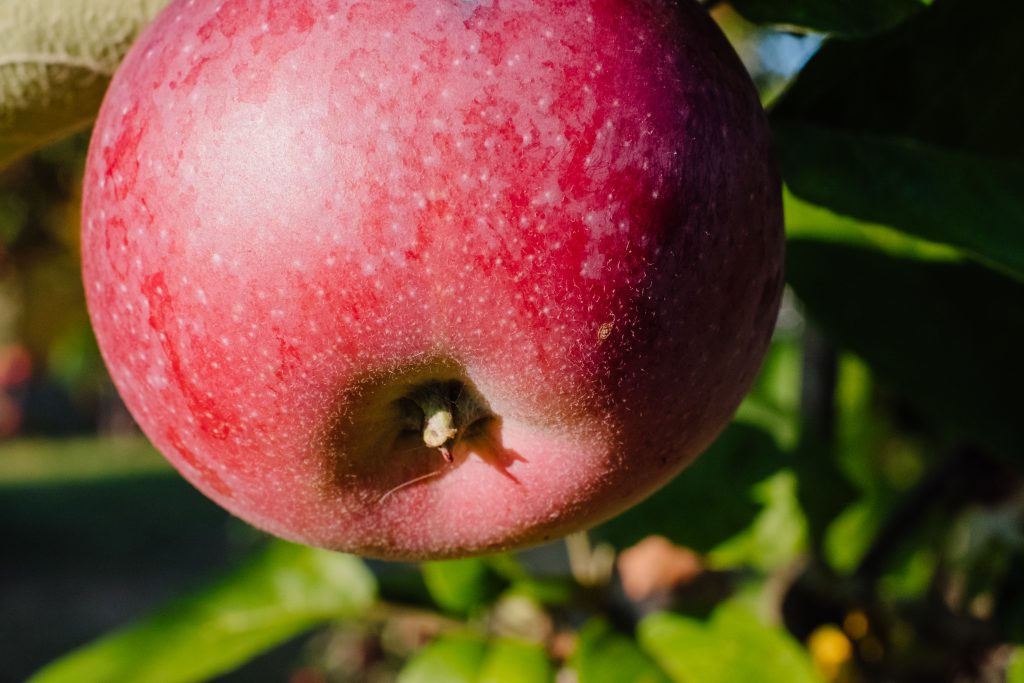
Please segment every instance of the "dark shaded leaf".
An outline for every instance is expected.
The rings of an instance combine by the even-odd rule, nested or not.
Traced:
[[[786,465],[785,457],[768,434],[754,427],[734,422],[696,462],[648,500],[594,530],[595,537],[608,540],[620,547],[626,547],[651,534],[663,535],[676,543],[704,553],[746,528],[760,511],[761,505],[755,498],[752,488]]]
[[[878,137],[912,140],[945,149],[999,158],[1024,158],[1024,69],[1017,68],[1024,62],[1024,6],[1013,0],[994,0],[981,6],[972,0],[935,0],[934,5],[893,31],[864,41],[829,41],[806,65],[784,97],[773,107],[772,116],[777,123],[795,122]]]
[[[936,0],[934,5],[893,31],[860,42],[830,41],[814,56],[773,110],[784,176],[791,192],[799,198],[858,219],[891,227],[934,241],[954,245],[987,264],[1024,278],[1024,131],[1024,70],[1012,66],[1024,63],[1024,5],[1006,0],[997,0],[982,7],[968,0]]]
[[[1018,415],[1024,378],[1024,285],[972,264],[925,262],[899,258],[860,248],[807,240],[789,240],[787,278],[805,304],[808,313],[838,342],[864,358],[881,380],[911,398],[935,428],[954,438],[985,444],[1010,455],[1024,453],[1024,429]]]
[[[1024,163],[981,157],[902,140],[835,131],[809,126],[776,126],[782,168],[789,184],[807,201],[871,223],[883,223],[928,240],[954,245],[995,266],[1024,278]]]
[[[732,5],[750,21],[829,33],[848,37],[865,35],[886,30],[895,26],[928,4],[931,0],[733,0]]]

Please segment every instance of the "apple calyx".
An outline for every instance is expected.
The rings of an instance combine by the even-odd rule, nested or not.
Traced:
[[[453,441],[459,431],[454,427],[454,417],[451,411],[443,407],[431,407],[424,409],[425,423],[423,434],[424,443],[429,447],[440,448]]]
[[[475,427],[491,416],[476,396],[474,391],[461,382],[450,382],[430,382],[411,392],[407,398],[416,407],[417,430],[421,431],[423,443],[428,447],[438,449],[447,463],[454,462],[453,450],[457,442],[469,430]]]

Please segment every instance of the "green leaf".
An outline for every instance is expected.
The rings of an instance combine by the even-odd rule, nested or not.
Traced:
[[[709,557],[711,565],[718,568],[756,568],[768,573],[791,564],[807,549],[807,521],[797,499],[797,480],[793,472],[783,470],[754,487],[755,498],[765,506],[749,527],[713,550]]]
[[[945,149],[1003,159],[1024,157],[1024,126],[1019,125],[1024,113],[1024,70],[1013,67],[1024,62],[1024,5],[1013,0],[990,0],[981,8],[975,0],[935,0],[934,5],[893,31],[862,41],[828,41],[807,64],[771,113],[775,122],[809,124],[830,129],[898,140],[913,140]]]
[[[826,558],[832,568],[841,573],[852,573],[863,558],[894,505],[891,496],[876,493],[848,507],[830,526],[825,539],[824,548]]]
[[[930,4],[931,0],[733,0],[732,5],[749,20],[758,23],[825,32],[847,37],[860,36],[887,30],[897,25],[922,8]]]
[[[31,678],[29,683],[106,683],[110,681],[145,681],[149,683],[184,683],[204,680],[237,667],[262,652],[328,620],[360,614],[374,601],[374,578],[358,558],[276,541],[252,561],[215,583],[152,616],[74,652],[48,666]]]
[[[856,500],[856,491],[840,469],[835,446],[809,433],[803,437],[793,453],[793,469],[798,481],[797,497],[807,523],[808,535],[813,547],[820,547],[831,522]]]
[[[33,0],[29,2],[0,2],[0,159],[0,167],[22,154],[89,125],[96,114],[112,74],[139,32],[168,1],[164,0]]]
[[[542,645],[509,639],[500,639],[492,643],[489,647],[478,678],[478,683],[549,683],[554,681],[554,670],[545,650]]]
[[[780,158],[787,181],[804,200],[869,223],[882,223],[931,241],[953,245],[997,267],[1024,279],[1024,163],[954,152],[916,142],[822,129],[812,126],[775,126]]]
[[[788,238],[799,238],[841,243],[879,250],[894,256],[902,256],[919,260],[960,261],[966,258],[961,251],[953,247],[911,236],[887,226],[841,215],[823,207],[804,201],[792,193],[788,187],[784,187],[783,197],[786,233]]]
[[[643,652],[634,640],[616,632],[603,620],[592,620],[581,629],[577,645],[569,663],[572,669],[576,672],[578,683],[670,683],[671,680],[648,655]]]
[[[406,664],[398,676],[398,683],[476,683],[487,656],[487,644],[482,638],[469,634],[449,634],[438,639],[415,654]]]
[[[666,613],[654,614],[644,619],[638,630],[638,641],[678,683],[762,683],[766,681],[784,681],[788,683],[820,683],[821,679],[815,672],[807,653],[782,628],[766,626],[741,606],[727,603],[717,608],[707,621]]]
[[[756,484],[763,481],[786,464],[784,456],[770,435],[757,428],[734,422],[697,461],[651,498],[594,530],[595,537],[610,541],[619,547],[631,545],[651,534],[663,535],[674,542],[704,553],[749,526],[762,507],[753,490]]]
[[[552,666],[543,647],[537,644],[509,639],[498,639],[490,642],[479,636],[471,633],[451,633],[442,636],[416,653],[404,666],[398,677],[398,683],[548,683],[553,680],[554,675]]]
[[[422,564],[423,578],[431,596],[438,605],[447,611],[459,614],[466,614],[483,605],[498,594],[502,586],[502,582],[490,569],[487,562],[482,557],[453,560],[426,562]]]
[[[1024,683],[1024,648],[1020,647],[1014,647],[1010,662],[1007,668],[1006,679],[1006,683]]]
[[[1024,144],[1024,70],[1004,67],[1024,63],[1024,5],[1010,0],[995,0],[981,9],[972,0],[939,0],[893,31],[862,41],[830,41],[806,65],[790,89],[773,108],[772,118],[778,137],[784,178],[795,197],[839,213],[958,247],[987,264],[1024,276]]]
[[[130,436],[60,439],[19,439],[0,443],[0,491],[6,488],[61,484],[78,484],[140,475],[157,474],[173,475],[173,470],[166,460],[160,456],[145,438]]]
[[[909,397],[933,427],[953,438],[983,444],[1008,454],[1024,453],[1024,429],[1018,415],[1024,373],[1024,284],[969,263],[924,262],[894,257],[865,249],[809,240],[789,240],[787,278],[806,307],[807,313],[835,340],[863,358],[882,381]]]
[[[778,326],[763,361],[762,366],[754,385],[740,406],[735,417],[736,421],[769,432],[781,448],[789,450],[796,444],[800,425],[799,405],[801,356],[798,335],[784,323]]]

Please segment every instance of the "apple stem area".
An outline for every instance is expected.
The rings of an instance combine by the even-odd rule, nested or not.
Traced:
[[[452,451],[456,443],[468,429],[490,416],[488,411],[483,407],[472,391],[460,382],[433,382],[415,389],[406,399],[415,406],[412,417],[421,433],[423,442],[427,447],[438,449],[446,462],[454,462]]]

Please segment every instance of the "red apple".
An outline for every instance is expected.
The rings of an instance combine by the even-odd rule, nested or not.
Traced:
[[[296,541],[374,556],[406,559],[465,555],[534,544],[604,520],[651,493],[697,456],[727,423],[754,377],[772,329],[782,285],[780,186],[758,97],[737,57],[703,9],[689,0],[178,0],[139,39],[113,81],[95,130],[85,180],[83,255],[90,313],[109,369],[132,414],[159,449],[201,491],[254,525]]]

